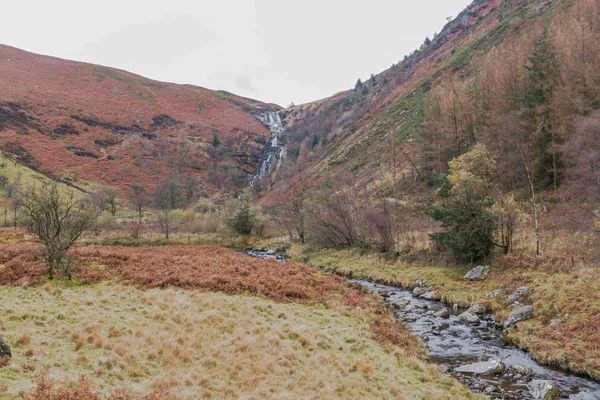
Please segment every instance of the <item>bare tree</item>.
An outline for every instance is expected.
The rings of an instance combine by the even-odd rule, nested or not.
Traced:
[[[22,196],[20,221],[27,230],[33,234],[37,235],[44,245],[43,257],[48,266],[48,279],[54,279],[54,270],[59,270],[64,275],[71,280],[72,263],[67,256],[67,252],[86,230],[91,227],[95,219],[95,214],[82,210],[79,206],[80,202],[73,191],[66,194],[61,194],[57,186],[53,185],[45,185],[40,188],[31,188]]]

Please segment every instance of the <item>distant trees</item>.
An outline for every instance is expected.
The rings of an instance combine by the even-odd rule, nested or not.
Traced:
[[[74,263],[67,256],[67,252],[86,230],[91,227],[96,216],[95,214],[79,207],[80,201],[72,191],[62,195],[55,183],[51,185],[45,185],[40,188],[31,188],[22,195],[20,221],[27,230],[39,237],[44,246],[42,254],[44,259],[48,266],[48,278],[53,280],[55,271],[59,271],[70,280]]]

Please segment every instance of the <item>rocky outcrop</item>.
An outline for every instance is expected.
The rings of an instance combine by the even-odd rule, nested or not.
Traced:
[[[528,384],[528,388],[530,393],[534,399],[547,400],[553,400],[557,398],[562,394],[558,386],[552,382],[547,380],[533,380]]]
[[[466,273],[463,279],[473,281],[485,280],[486,277],[490,271],[490,267],[478,266]]]
[[[533,306],[524,306],[512,312],[507,319],[503,325],[505,329],[512,326],[518,322],[531,319],[533,316]]]

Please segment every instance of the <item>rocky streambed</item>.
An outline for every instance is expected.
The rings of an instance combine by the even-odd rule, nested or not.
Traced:
[[[494,317],[483,306],[475,305],[468,309],[450,306],[440,302],[423,281],[416,282],[411,290],[358,279],[348,279],[353,283],[371,292],[377,293],[384,299],[384,303],[393,310],[395,318],[408,326],[414,335],[421,337],[426,346],[428,355],[432,361],[437,363],[441,372],[453,376],[466,384],[475,392],[484,393],[491,399],[541,399],[600,400],[600,384],[590,379],[540,365],[527,353],[514,346],[506,344],[502,339],[503,326],[495,321]],[[248,256],[285,262],[286,258],[275,250],[253,249],[244,251]],[[521,287],[513,295],[519,297]],[[527,307],[522,307],[523,312],[528,312]]]
[[[430,293],[419,289],[418,283],[414,291],[355,279],[351,281],[370,291],[378,294],[384,298],[385,304],[392,308],[396,318],[406,324],[414,334],[422,338],[426,346],[430,359],[438,364],[442,372],[453,376],[467,384],[475,392],[481,392],[493,399],[555,399],[600,400],[600,383],[561,371],[542,366],[532,359],[530,355],[514,346],[505,344],[502,340],[503,326],[497,323],[483,306],[473,306],[469,310],[449,306],[435,299]]]

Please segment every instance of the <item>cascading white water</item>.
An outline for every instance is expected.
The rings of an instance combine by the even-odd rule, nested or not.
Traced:
[[[274,169],[278,169],[281,167],[285,154],[285,130],[280,115],[275,112],[267,112],[256,116],[259,120],[269,128],[271,135],[264,150],[260,166],[250,185],[252,185],[255,180],[263,177],[269,174],[273,171],[273,157],[278,161]]]

